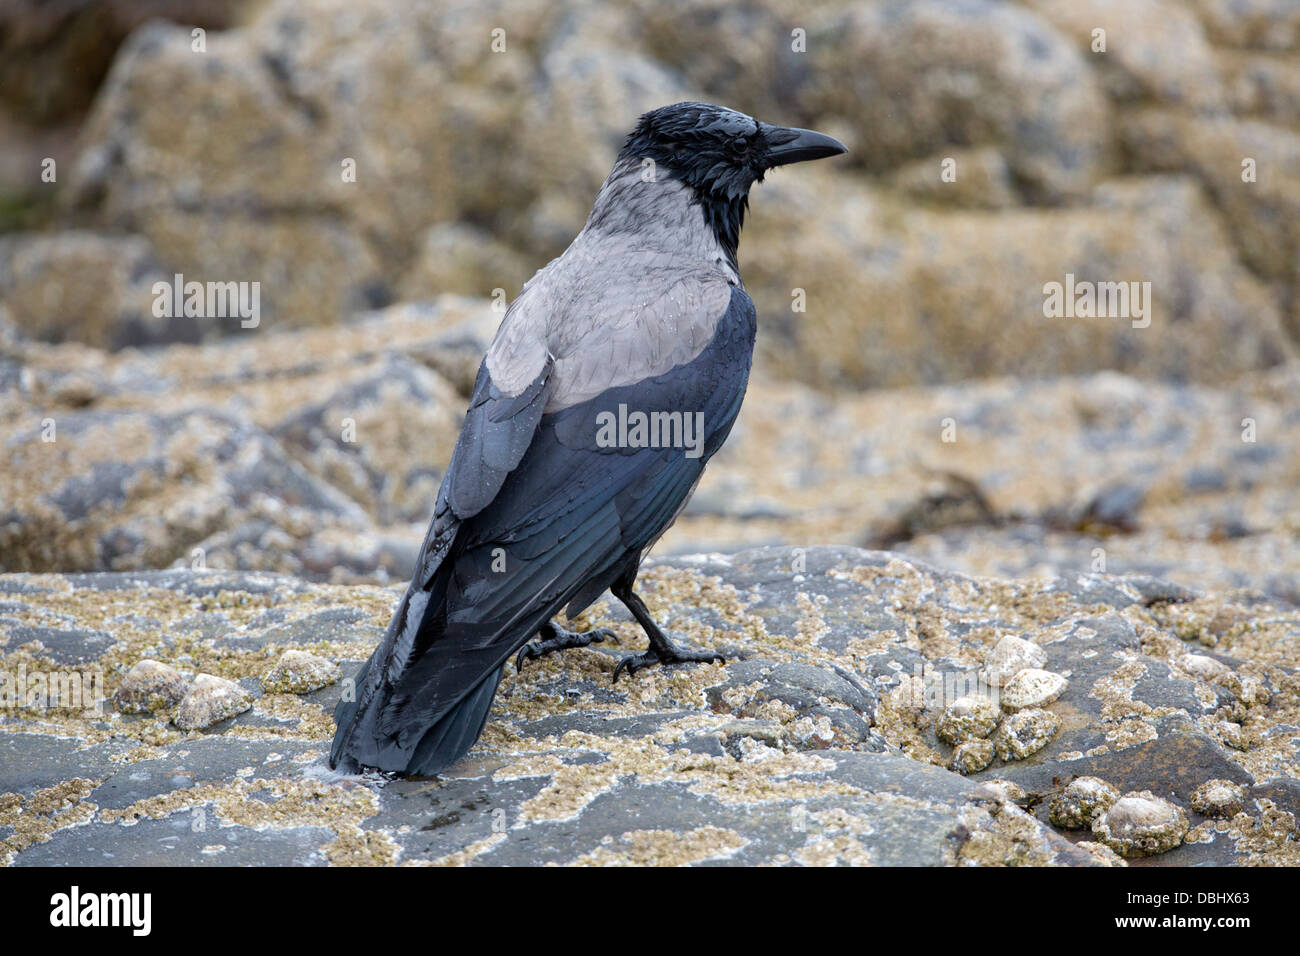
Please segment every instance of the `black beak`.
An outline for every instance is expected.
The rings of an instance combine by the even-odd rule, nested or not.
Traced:
[[[770,167],[829,157],[847,152],[847,147],[836,139],[811,130],[760,124],[764,135],[769,145],[767,161]]]

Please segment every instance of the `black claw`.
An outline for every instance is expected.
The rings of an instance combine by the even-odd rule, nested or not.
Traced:
[[[657,660],[650,661],[644,660],[653,653],[648,651],[642,654],[633,654],[623,657],[617,665],[610,683],[616,683],[625,667],[629,676],[633,675],[640,666],[647,666]]]
[[[565,649],[583,647],[609,639],[617,643],[621,643],[614,631],[607,628],[599,628],[584,632],[571,632],[552,624],[550,627],[553,637],[531,641],[522,646],[516,658],[516,670],[521,672],[523,662],[528,659],[536,658]]]
[[[662,649],[650,648],[640,654],[626,655],[616,666],[611,683],[615,683],[625,667],[629,676],[633,675],[636,671],[656,664],[703,663],[714,662],[725,663],[725,655],[717,651],[703,651],[666,642],[666,646]]]

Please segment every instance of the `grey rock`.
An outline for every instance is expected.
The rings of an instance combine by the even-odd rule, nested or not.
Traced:
[[[338,775],[323,765],[343,680],[293,698],[271,693],[275,661],[307,654],[331,659],[349,679],[377,640],[397,593],[383,588],[316,584],[264,573],[181,570],[39,577],[0,574],[4,615],[81,633],[109,633],[114,656],[131,650],[181,671],[197,640],[221,647],[222,666],[237,682],[198,681],[222,689],[207,728],[181,735],[157,715],[41,716],[77,728],[65,739],[23,732],[28,715],[5,714],[0,750],[0,854],[15,865],[99,863],[468,864],[674,863],[719,864],[1114,864],[1104,851],[1073,844],[1048,821],[1048,806],[1080,775],[1095,776],[1117,792],[1149,791],[1185,815],[1197,788],[1215,779],[1250,789],[1252,776],[1198,724],[1203,707],[1178,668],[1144,653],[1135,628],[1169,629],[1168,603],[1147,605],[1118,579],[1026,585],[1012,608],[1005,583],[978,582],[889,555],[846,548],[774,549],[651,562],[642,575],[642,589],[655,615],[695,645],[729,647],[729,663],[650,669],[612,685],[614,663],[640,633],[609,600],[597,601],[589,616],[621,633],[625,646],[576,649],[506,672],[485,736],[463,762],[432,781]],[[933,669],[959,665],[971,680],[991,649],[989,630],[1027,633],[1071,686],[1038,714],[1061,719],[1064,727],[1040,749],[1009,762],[952,748],[933,734],[934,706],[900,712],[897,691],[917,660]],[[1152,858],[1154,864],[1259,862],[1285,850],[1261,836],[1248,845],[1223,838],[1177,846]],[[1296,803],[1284,778],[1248,790],[1243,812],[1253,818]],[[944,621],[921,637],[914,615],[942,606]],[[1138,725],[1151,739],[1108,739],[1117,722]],[[1252,696],[1251,714],[1269,730],[1274,704]],[[1103,837],[1121,848],[1148,844],[1113,827]],[[1172,712],[1146,717],[1141,698],[1167,701]],[[1240,681],[1237,658],[1213,651]],[[17,813],[38,827],[16,828]]]
[[[992,740],[984,739],[969,739],[961,742],[954,748],[952,759],[947,767],[952,771],[966,775],[976,773],[988,767],[994,758],[995,752],[995,746]]]
[[[752,659],[741,661],[729,668],[730,678],[726,683],[708,689],[707,695],[713,710],[743,717],[757,717],[765,713],[769,704],[776,703],[789,708],[786,723],[791,725],[786,736],[795,740],[796,749],[821,749],[834,746],[868,745],[870,749],[883,750],[883,743],[870,730],[875,703],[874,695],[858,681],[829,669],[794,663],[779,664],[771,660]]]
[[[222,555],[204,546],[216,531],[264,519],[271,534],[289,542],[302,535],[304,524],[323,521],[342,527],[365,528],[368,519],[356,503],[294,462],[269,435],[235,415],[200,409],[178,414],[87,410],[58,417],[57,441],[73,448],[90,462],[65,461],[63,470],[45,465],[39,423],[9,436],[10,462],[15,469],[42,468],[44,481],[5,501],[0,517],[0,550],[8,567],[41,570],[57,566],[65,570],[108,568],[120,570],[162,566],[178,561],[200,567],[225,560],[255,568],[262,555],[252,548]]]
[[[139,236],[106,235],[77,231],[54,234],[17,235],[0,238],[0,299],[4,299],[14,322],[35,339],[52,342],[72,340],[107,348],[199,341],[204,330],[196,318],[158,318],[152,312],[155,282],[170,282],[172,277],[161,268],[148,242]]]
[[[31,645],[35,656],[46,659],[60,665],[74,665],[94,660],[115,642],[108,632],[97,630],[85,631],[17,624],[8,630],[8,645],[14,648],[23,645]]]
[[[379,525],[426,520],[461,423],[464,401],[441,376],[413,360],[394,356],[384,362],[362,367],[337,384],[323,399],[302,405],[270,429],[285,450],[314,475],[362,505]],[[423,464],[412,462],[412,449],[425,448]]]

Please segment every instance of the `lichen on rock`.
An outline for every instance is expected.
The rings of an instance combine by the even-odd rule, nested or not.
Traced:
[[[185,705],[149,714],[17,711],[0,716],[0,817],[37,805],[28,829],[7,833],[5,852],[24,863],[77,862],[85,834],[124,860],[160,862],[155,845],[126,833],[183,813],[185,838],[168,860],[303,863],[348,865],[667,862],[1113,865],[1112,851],[1072,844],[1055,826],[1101,819],[1095,799],[1068,821],[1053,799],[1077,796],[1089,776],[1122,793],[1158,792],[1171,806],[1201,811],[1201,785],[1226,780],[1248,795],[1236,816],[1204,818],[1193,835],[1154,861],[1276,862],[1290,859],[1295,756],[1284,728],[1296,723],[1300,688],[1283,663],[1297,612],[1272,605],[1146,601],[1178,594],[1171,586],[1093,575],[1066,584],[969,578],[893,554],[845,548],[769,549],[648,562],[639,580],[651,612],[697,646],[727,646],[735,656],[723,664],[653,668],[611,685],[618,655],[644,638],[611,599],[599,599],[574,626],[610,626],[625,646],[577,648],[504,673],[486,733],[464,761],[432,781],[337,776],[325,768],[334,705],[382,633],[398,595],[395,589],[312,583],[284,575],[185,569],[98,575],[1,575],[0,669],[48,667],[50,654],[74,655],[107,674],[107,691],[117,693],[142,660],[198,677],[195,689],[214,693],[191,730]],[[1012,630],[1026,636],[1069,685],[1047,706],[1004,715],[982,692],[968,705],[992,650]],[[1213,657],[1232,675],[1219,684],[1190,678],[1183,631],[1208,626],[1227,606],[1237,623],[1221,632]],[[291,694],[272,677],[321,660],[340,669],[339,681]],[[1151,838],[1129,833],[1112,814],[1110,840],[1146,847]],[[1241,728],[1246,749],[1223,747],[1219,724]],[[975,727],[938,735],[948,721],[983,715]],[[37,781],[11,768],[49,767]],[[274,829],[275,841],[242,838]]]

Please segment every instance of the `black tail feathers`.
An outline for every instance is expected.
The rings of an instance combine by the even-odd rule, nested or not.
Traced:
[[[438,773],[460,760],[472,747],[483,731],[504,669],[499,668],[483,681],[426,732],[417,746],[405,771],[412,775],[426,776]]]
[[[360,766],[345,752],[356,721],[360,700],[360,689],[365,685],[373,660],[373,655],[363,666],[351,683],[351,692],[343,696],[336,706],[334,714],[336,729],[329,760],[329,766],[351,772],[358,770]]]
[[[359,700],[341,700],[335,710],[336,734],[330,756],[330,766],[350,772],[366,767],[407,775],[428,776],[441,772],[462,758],[472,747],[484,729],[503,670],[499,668],[483,680],[424,733],[412,749],[399,748],[395,740],[379,741],[373,731],[374,718],[370,713],[379,703],[378,696],[370,699],[365,710],[359,710]],[[358,689],[363,687],[374,658],[362,668],[354,682]],[[371,726],[358,728],[358,722]]]

